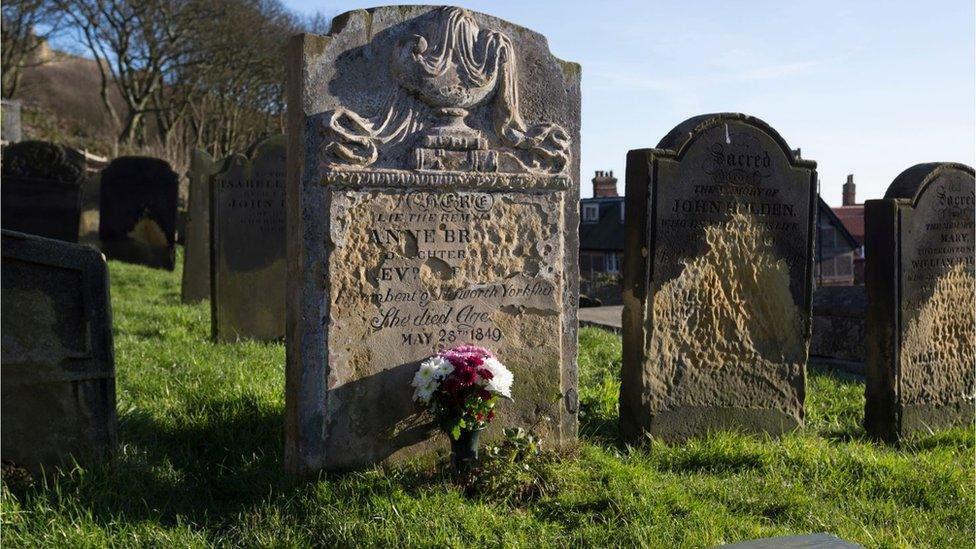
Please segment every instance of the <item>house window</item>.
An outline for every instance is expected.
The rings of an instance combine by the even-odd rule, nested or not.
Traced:
[[[594,223],[599,221],[599,204],[584,204],[582,213],[583,221],[590,223]]]
[[[620,219],[620,223],[623,224],[625,223],[625,206],[624,202],[620,202],[619,207]]]
[[[605,256],[606,258],[606,271],[610,273],[619,273],[621,266],[622,254],[614,253],[609,253]]]

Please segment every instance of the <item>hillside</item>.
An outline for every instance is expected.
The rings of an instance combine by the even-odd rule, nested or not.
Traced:
[[[48,56],[50,61],[42,65],[25,69],[15,99],[22,101],[23,109],[24,138],[52,140],[103,155],[111,155],[116,133],[114,126],[103,105],[100,95],[101,82],[98,68],[94,60],[59,52],[53,52]],[[120,113],[125,110],[124,104],[117,90],[113,90],[114,104]]]

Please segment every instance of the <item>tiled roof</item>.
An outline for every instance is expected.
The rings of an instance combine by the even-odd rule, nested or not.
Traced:
[[[862,246],[864,242],[864,204],[857,204],[850,206],[833,207],[832,210],[851,234]]]

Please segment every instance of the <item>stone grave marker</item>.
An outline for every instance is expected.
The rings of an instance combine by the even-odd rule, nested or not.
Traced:
[[[107,270],[102,254],[90,247],[3,230],[2,236],[2,354],[0,365],[2,396],[0,403],[2,459],[35,473],[63,464],[70,465],[69,454],[80,460],[105,457],[116,445],[116,428],[114,361]]]
[[[23,141],[5,147],[3,151],[2,168],[1,196],[2,212],[0,216],[2,228],[70,242],[78,242],[79,224],[81,205],[81,186],[84,175],[84,161],[79,154],[54,143],[42,141]]]
[[[114,159],[101,173],[99,235],[103,252],[108,258],[171,270],[175,267],[175,234],[178,193],[178,176],[166,161],[157,158],[129,156]]]
[[[264,340],[282,339],[285,334],[285,148],[284,136],[279,135],[262,141],[252,147],[248,155],[233,155],[226,160],[221,171],[214,175],[211,187],[210,248],[212,337],[218,341],[233,341],[243,337]]]
[[[352,11],[335,18],[329,36],[304,35],[293,38],[289,53],[288,281],[285,468],[294,473],[356,468],[448,445],[432,420],[412,400],[410,382],[420,361],[441,348],[462,344],[485,345],[515,373],[514,402],[503,403],[485,438],[489,439],[504,426],[536,427],[552,446],[575,438],[577,429],[577,338],[580,67],[553,57],[543,36],[494,17],[454,7],[398,6]]]
[[[21,101],[4,99],[0,103],[0,139],[7,144],[19,142],[22,138],[22,128],[21,117],[22,105]]]
[[[182,276],[181,299],[183,303],[194,303],[210,298],[210,190],[211,176],[218,171],[221,164],[217,162],[205,151],[195,148],[191,153],[190,166],[188,174],[189,184],[189,201],[187,215],[183,271]]]
[[[976,288],[974,281],[974,223],[976,206],[973,168],[955,163],[918,164],[900,174],[890,185],[883,199],[865,202],[866,289],[868,298],[867,321],[865,429],[874,437],[894,441],[918,431],[924,432],[950,426],[971,426],[974,416],[974,364],[976,360],[973,304]]]
[[[714,430],[733,429],[778,434],[802,425],[806,366],[810,330],[813,228],[817,203],[815,162],[799,159],[775,130],[754,117],[729,113],[695,116],[673,129],[655,148],[629,151],[627,162],[623,335],[624,350],[620,403],[621,440],[635,444],[650,436],[676,442]]]

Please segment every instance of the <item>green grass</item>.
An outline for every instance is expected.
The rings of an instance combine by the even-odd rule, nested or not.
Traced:
[[[111,270],[116,350],[120,448],[115,464],[63,472],[48,482],[3,487],[0,503],[4,547],[147,546],[466,546],[473,545],[702,547],[764,536],[828,532],[870,547],[974,547],[974,437],[971,429],[944,431],[894,448],[867,441],[859,424],[863,405],[863,385],[816,372],[809,377],[806,430],[775,440],[722,432],[675,447],[657,443],[637,451],[615,447],[620,337],[591,327],[580,332],[580,448],[544,465],[548,488],[527,501],[496,497],[490,492],[468,497],[442,475],[435,458],[345,475],[322,475],[314,482],[296,483],[282,473],[284,382],[284,347],[279,344],[211,344],[208,305],[179,305],[179,275],[112,262]]]

